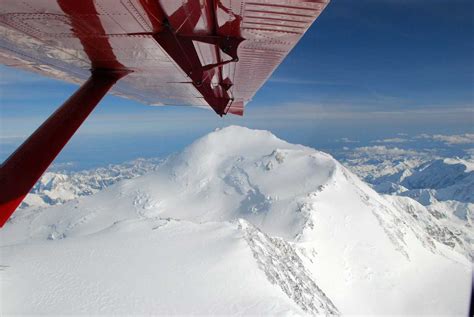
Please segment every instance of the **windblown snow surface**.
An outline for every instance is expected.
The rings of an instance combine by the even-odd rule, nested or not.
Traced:
[[[468,257],[434,238],[426,231],[426,223],[432,220],[429,212],[415,218],[401,201],[382,197],[329,155],[304,146],[290,144],[267,132],[233,126],[210,133],[141,176],[119,182],[92,195],[75,198],[60,205],[23,208],[19,210],[0,232],[1,249],[1,313],[38,313],[55,314],[78,313],[226,314],[337,315],[342,314],[467,314],[472,265]]]

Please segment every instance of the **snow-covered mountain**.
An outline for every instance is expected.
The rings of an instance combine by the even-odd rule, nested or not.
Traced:
[[[413,198],[422,200],[426,206],[434,200],[443,201],[452,200],[467,203],[474,203],[474,160],[470,161],[459,159],[439,159],[421,165],[413,170],[412,175],[402,180],[401,185],[408,189],[405,195]]]
[[[37,207],[33,204],[18,211],[0,233],[2,248],[2,311],[6,313],[109,313],[306,314],[401,314],[440,313],[463,314],[467,312],[470,291],[471,263],[468,259],[472,244],[444,232],[443,224],[422,205],[407,197],[381,196],[329,155],[304,146],[290,144],[267,132],[232,126],[209,134],[140,176],[118,182],[92,195],[74,195],[62,200],[62,205]]]
[[[415,217],[428,213],[433,216],[430,221],[425,221],[425,231],[439,241],[456,249],[470,258],[474,260],[474,250],[472,246],[474,239],[474,157],[460,158],[446,158],[434,157],[428,153],[382,147],[377,147],[360,148],[352,153],[345,163],[349,168],[366,181],[370,183],[378,193],[392,195],[387,199],[402,207]]]

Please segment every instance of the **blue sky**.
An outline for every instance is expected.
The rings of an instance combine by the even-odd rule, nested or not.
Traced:
[[[128,100],[108,95],[58,158],[57,162],[76,161],[81,168],[131,159],[140,156],[146,157],[163,155],[178,150],[196,138],[218,127],[234,124],[269,130],[290,141],[328,150],[341,146],[340,139],[349,138],[362,142],[395,136],[400,133],[415,135],[423,133],[434,134],[462,134],[474,131],[474,2],[457,0],[334,0],[249,105],[244,118],[232,117],[219,118],[211,111],[182,107],[150,107]],[[2,67],[0,71],[0,159],[4,159],[78,87],[73,85],[8,68]]]

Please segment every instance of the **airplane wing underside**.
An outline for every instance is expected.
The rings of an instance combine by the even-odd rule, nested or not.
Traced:
[[[28,1],[12,0],[3,0],[0,9],[0,63],[6,65],[37,72],[47,76],[75,83],[82,83],[90,77],[90,69],[125,70],[129,73],[114,86],[112,93],[153,105],[173,104],[177,105],[210,106],[220,115],[230,113],[242,115],[244,106],[264,83],[327,5],[329,0],[181,0],[32,0]]]

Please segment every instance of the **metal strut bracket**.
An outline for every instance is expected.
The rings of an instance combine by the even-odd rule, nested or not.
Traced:
[[[222,66],[239,61],[238,52],[238,47],[245,40],[239,36],[208,35],[192,34],[181,34],[176,32],[167,20],[164,20],[163,28],[156,32],[127,33],[129,35],[143,35],[152,36],[169,55],[190,78],[191,82],[202,95],[211,107],[221,116],[225,114],[229,106],[233,101],[232,95],[228,91],[233,84],[229,78],[222,78]],[[195,47],[193,41],[211,44],[232,58],[224,61],[219,57],[219,62],[202,65]],[[210,72],[214,71],[220,73],[220,80],[219,85],[223,90],[217,87],[211,86],[211,77]]]
[[[183,0],[178,9],[169,16],[158,1],[139,0],[152,26],[152,31],[143,33],[132,33],[128,35],[142,35],[151,36],[191,80],[191,83],[218,115],[222,116],[226,114],[233,101],[231,78],[223,70],[225,66],[238,61],[238,48],[243,39],[240,32],[243,17],[235,14],[218,0],[197,1]],[[203,64],[200,57],[200,52],[196,49],[195,42],[207,43],[213,45],[215,59],[210,64]],[[230,18],[223,24],[219,24],[216,14],[222,9]],[[205,21],[206,30],[197,32],[199,21]],[[221,52],[230,57],[224,59]]]
[[[0,228],[3,226],[47,168],[104,96],[117,81],[128,73],[128,71],[102,70],[92,70],[91,77],[59,108],[0,166]]]

